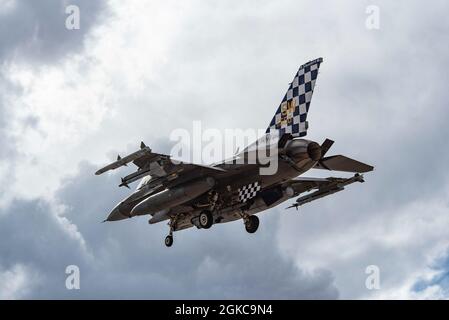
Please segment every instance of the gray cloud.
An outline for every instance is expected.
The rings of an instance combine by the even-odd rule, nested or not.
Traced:
[[[21,59],[30,60],[39,63],[53,63],[62,57],[67,54],[72,54],[83,48],[83,41],[84,37],[96,23],[98,23],[107,6],[106,1],[92,1],[84,0],[64,1],[44,0],[40,1],[24,0],[16,0],[11,10],[2,13],[0,21],[0,60]],[[65,26],[65,22],[68,15],[65,11],[67,5],[77,5],[80,10],[80,30],[68,30]]]
[[[86,252],[76,239],[70,237],[55,217],[50,207],[43,202],[14,203],[9,210],[14,214],[0,215],[0,231],[2,235],[0,267],[7,270],[17,263],[23,264],[38,274],[41,281],[33,290],[31,297],[38,298],[56,297],[111,298],[242,298],[337,298],[338,294],[332,274],[328,270],[303,271],[289,258],[280,254],[276,241],[276,216],[262,216],[263,228],[257,235],[249,236],[240,223],[217,226],[210,232],[191,230],[175,233],[176,244],[168,250],[162,242],[168,228],[163,224],[149,226],[143,219],[134,219],[120,223],[99,223],[111,208],[111,199],[118,200],[125,194],[115,187],[118,177],[114,175],[99,179],[92,174],[96,168],[84,162],[78,176],[68,179],[58,195],[58,199],[68,207],[64,216],[72,222],[83,236],[87,247]],[[65,289],[65,266],[75,264],[80,267],[81,291],[69,291]]]
[[[11,270],[17,265],[23,266],[26,273],[22,291],[27,292],[23,299],[28,295],[35,297],[57,297],[58,292],[64,293],[61,288],[65,288],[65,269],[67,265],[74,264],[74,259],[81,268],[86,265],[86,256],[77,239],[69,235],[48,204],[42,201],[33,201],[27,202],[20,201],[12,203],[7,212],[0,210],[0,229],[3,240],[0,245],[0,270]],[[13,298],[7,290],[2,282],[0,286],[0,295],[5,298]]]
[[[424,232],[427,227],[439,228],[428,221],[445,221],[436,209],[444,210],[448,206],[438,203],[447,196],[448,178],[446,164],[449,159],[448,145],[447,76],[444,71],[449,66],[447,40],[449,25],[445,16],[445,1],[436,1],[431,7],[404,1],[397,3],[380,2],[381,30],[369,31],[364,28],[365,5],[372,3],[354,2],[347,5],[300,3],[288,1],[278,5],[258,1],[257,10],[249,0],[238,7],[224,3],[204,4],[180,19],[183,26],[152,75],[139,82],[145,90],[132,90],[132,98],[118,101],[125,107],[112,110],[126,115],[126,119],[105,119],[100,130],[85,141],[100,146],[126,134],[133,138],[143,135],[155,151],[168,152],[170,148],[162,141],[169,131],[178,126],[189,128],[192,120],[201,119],[211,127],[265,127],[299,64],[318,56],[325,58],[317,84],[309,118],[310,126],[308,138],[321,141],[327,136],[337,141],[330,153],[342,153],[375,165],[375,172],[366,175],[366,183],[302,208],[299,215],[285,214],[283,209],[275,209],[261,215],[261,231],[249,237],[238,222],[215,227],[210,232],[191,230],[176,234],[175,246],[167,251],[162,242],[168,228],[162,224],[149,227],[144,218],[108,224],[97,224],[128,191],[117,189],[118,175],[92,177],[95,168],[84,161],[77,175],[66,180],[55,198],[69,207],[64,214],[78,229],[87,245],[87,254],[47,212],[54,210],[42,202],[17,202],[8,210],[8,216],[16,213],[14,219],[2,218],[4,243],[11,243],[17,236],[14,231],[29,227],[27,213],[35,213],[42,218],[42,233],[36,227],[21,234],[15,248],[23,248],[24,256],[6,245],[1,248],[1,270],[10,269],[18,262],[34,267],[43,276],[42,287],[30,293],[30,297],[122,297],[261,298],[364,297],[370,295],[364,286],[366,266],[374,263],[381,267],[383,289],[399,287],[407,276],[423,270],[431,248],[444,247],[448,236],[436,229],[434,235]],[[82,271],[82,291],[69,292],[63,288],[63,268],[70,263],[80,264]],[[42,51],[41,60],[72,50],[71,43],[64,43],[58,50],[53,47],[64,31],[58,30],[56,35],[41,36],[40,43],[51,42],[50,52]],[[23,54],[26,42],[5,37],[11,44],[0,56],[11,57],[11,47]],[[448,287],[444,276],[430,281],[421,281],[414,289],[418,291],[435,283]],[[410,229],[417,232],[406,244],[400,241]],[[297,267],[304,263],[316,266],[310,274]],[[53,253],[47,253],[40,242],[47,242]],[[118,79],[117,92],[124,86]],[[29,36],[33,28],[26,24]],[[437,267],[445,271],[446,263]]]

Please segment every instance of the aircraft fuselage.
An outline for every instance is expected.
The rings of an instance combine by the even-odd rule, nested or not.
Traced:
[[[251,164],[247,162],[239,164],[227,162],[217,165],[227,171],[222,176],[213,178],[209,176],[200,176],[190,177],[190,181],[173,186],[161,187],[156,192],[151,193],[145,188],[138,190],[122,201],[113,209],[107,220],[114,221],[141,215],[151,215],[150,223],[155,223],[169,219],[172,213],[179,215],[176,230],[187,228],[195,224],[195,217],[209,204],[207,199],[212,191],[219,196],[218,201],[227,205],[217,205],[214,211],[214,218],[216,223],[228,222],[241,218],[240,212],[244,206],[248,207],[247,213],[251,215],[274,206],[294,196],[292,190],[288,188],[277,187],[270,190],[270,186],[274,186],[298,176],[312,168],[320,158],[321,152],[319,144],[310,140],[300,139],[294,139],[287,142],[284,147],[277,150],[278,154],[270,155],[277,162],[275,174],[260,175],[262,165],[255,163]],[[261,193],[244,204],[236,200],[239,188],[256,182],[260,187]],[[172,212],[172,208],[185,206],[184,212]]]

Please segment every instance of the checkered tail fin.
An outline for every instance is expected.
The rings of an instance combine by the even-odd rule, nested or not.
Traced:
[[[289,133],[294,137],[301,137],[306,135],[308,126],[307,121],[307,115],[310,105],[312,96],[320,65],[323,61],[322,57],[308,62],[300,67],[289,87],[266,132],[268,133],[272,130],[279,130],[279,136],[281,136],[285,133]]]

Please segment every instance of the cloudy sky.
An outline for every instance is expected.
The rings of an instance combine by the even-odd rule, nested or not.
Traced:
[[[435,0],[428,7],[417,1],[178,1],[0,0],[0,298],[347,298],[449,298],[449,175],[448,110],[449,26],[446,1]],[[96,169],[120,153],[134,151],[142,139],[157,152],[170,152],[169,134],[176,128],[191,130],[193,121],[201,120],[204,127],[220,129],[248,128],[265,129],[299,65],[318,56],[324,58],[309,115],[308,138],[321,142],[327,137],[336,141],[331,153],[344,154],[374,165],[375,171],[366,175],[366,183],[349,186],[346,191],[306,205],[298,212],[276,208],[260,214],[261,226],[255,235],[246,234],[241,221],[217,226],[207,231],[191,229],[177,233],[174,246],[168,250],[162,243],[168,229],[164,223],[148,226],[146,216],[115,223],[100,223],[115,204],[129,193],[116,187],[123,172],[94,176]],[[66,30],[66,6],[74,4],[80,8],[80,30]],[[65,269],[69,264],[80,267],[80,290],[67,290]],[[366,289],[366,266],[377,265],[380,271],[380,290]],[[373,4],[379,9],[380,29],[368,30],[366,8]],[[308,177],[324,173],[308,172]]]

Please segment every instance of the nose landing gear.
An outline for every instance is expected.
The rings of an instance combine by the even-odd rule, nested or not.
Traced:
[[[167,247],[171,247],[173,244],[173,232],[175,228],[178,216],[176,216],[171,218],[170,219],[169,226],[170,228],[169,235],[167,235],[164,242]]]

